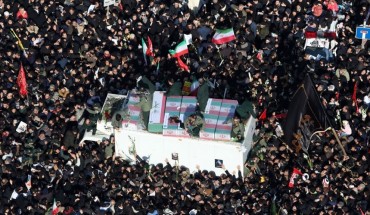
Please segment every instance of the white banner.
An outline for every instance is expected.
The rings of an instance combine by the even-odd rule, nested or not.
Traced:
[[[328,39],[324,38],[308,38],[310,39],[306,39],[305,45],[305,49],[307,47],[324,48],[328,46]]]
[[[107,6],[114,5],[116,2],[116,0],[104,0],[104,7],[109,7]]]
[[[27,124],[25,122],[21,121],[18,126],[16,130],[16,132],[21,133],[25,132],[27,128]]]

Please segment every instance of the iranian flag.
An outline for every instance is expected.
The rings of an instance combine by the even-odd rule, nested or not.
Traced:
[[[231,28],[227,29],[216,29],[216,31],[212,39],[212,42],[219,45],[232,41],[236,39],[233,29],[234,28]]]
[[[58,208],[55,200],[54,198],[54,202],[52,208],[52,215],[57,215],[59,211],[59,208]]]
[[[142,41],[143,55],[145,63],[145,65],[147,65],[147,61],[146,54],[148,50],[148,48],[143,38],[142,37]]]
[[[188,51],[187,42],[184,40],[176,46],[174,50],[169,50],[169,52],[172,56],[173,57],[177,59],[178,66],[184,70],[189,72],[190,71],[188,66],[184,63],[180,57],[181,56],[188,53]]]
[[[188,49],[186,41],[185,40],[183,41],[176,46],[174,50],[169,50],[169,52],[173,57],[177,57],[176,58],[188,53]]]

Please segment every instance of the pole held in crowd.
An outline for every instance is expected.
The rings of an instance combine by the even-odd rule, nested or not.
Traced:
[[[347,156],[347,154],[339,138],[335,129],[331,128],[332,131],[336,139],[336,140],[340,147],[342,151],[344,156]]]

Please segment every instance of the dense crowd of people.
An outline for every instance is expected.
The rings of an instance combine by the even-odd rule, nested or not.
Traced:
[[[369,132],[370,128],[369,43],[355,38],[356,27],[367,20],[369,1],[320,0],[202,0],[198,7],[189,9],[187,1],[171,0],[122,0],[120,4],[105,9],[101,0],[30,0],[22,1],[0,0],[0,106],[0,148],[0,214],[236,214],[370,214]],[[164,158],[163,164],[149,165],[139,157],[134,165],[114,156],[114,136],[98,142],[80,141],[85,131],[94,131],[101,107],[108,93],[123,94],[136,87],[138,76],[146,76],[160,90],[168,90],[172,84],[180,85],[201,77],[213,84],[208,97],[236,99],[243,108],[238,112],[243,121],[250,115],[257,117],[266,109],[266,119],[258,122],[254,145],[245,166],[246,170],[242,178],[243,167],[238,167],[239,172],[227,172],[218,176],[212,171],[202,170],[201,163],[196,173],[183,166],[171,166]],[[291,98],[306,73],[310,73],[315,83],[324,107],[340,136],[344,152],[331,132],[322,132],[314,137],[307,154],[284,142],[281,127]],[[191,71],[183,71],[168,51],[182,41],[185,34],[191,34],[193,42],[189,46],[189,54],[182,57]],[[334,34],[327,38],[329,45],[321,49],[305,47],[305,32],[326,32],[334,29]],[[211,41],[214,30],[233,27],[237,40],[217,47]],[[144,60],[141,40],[150,37],[153,44],[154,58]],[[25,69],[28,95],[19,94],[18,72],[22,64]],[[25,131],[17,129],[20,122],[28,124]]]

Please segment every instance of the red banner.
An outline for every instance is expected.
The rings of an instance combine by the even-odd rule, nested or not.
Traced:
[[[26,78],[24,69],[22,63],[20,66],[19,73],[17,79],[17,83],[20,89],[19,90],[20,95],[23,96],[27,96],[28,93],[27,88]]]

